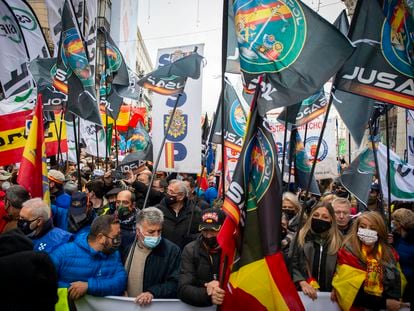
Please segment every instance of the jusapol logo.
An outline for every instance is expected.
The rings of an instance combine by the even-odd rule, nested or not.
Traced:
[[[239,0],[234,2],[236,33],[239,44],[240,52],[240,60],[243,70],[250,73],[273,72],[279,72],[290,66],[297,58],[300,54],[305,42],[306,36],[306,21],[301,5],[295,0],[285,0],[275,1],[265,0],[261,1],[243,0]]]

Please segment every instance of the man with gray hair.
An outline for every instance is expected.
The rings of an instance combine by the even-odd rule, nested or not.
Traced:
[[[152,299],[157,298],[177,298],[178,277],[181,253],[178,246],[166,239],[161,237],[164,219],[163,213],[157,207],[149,207],[138,212],[136,219],[136,238],[132,246],[128,248],[124,255],[126,258],[125,265],[128,275],[127,292],[129,297],[136,297],[135,302],[141,305],[146,305],[151,303]]]
[[[17,225],[23,232],[26,236],[32,239],[35,251],[50,253],[59,246],[72,240],[72,234],[59,228],[53,228],[53,220],[51,216],[51,209],[49,205],[40,198],[35,198],[27,201],[22,204]]]
[[[338,227],[338,228],[344,236],[345,235],[347,234],[352,222],[351,221],[351,204],[349,200],[347,198],[337,197],[331,203],[333,208],[335,212],[335,216]]]
[[[201,211],[199,207],[193,202],[188,199],[188,189],[184,181],[174,179],[169,182],[166,195],[157,207],[163,212],[165,219],[163,230],[163,236],[179,246],[182,250],[186,244],[196,239],[199,234],[198,228]]]

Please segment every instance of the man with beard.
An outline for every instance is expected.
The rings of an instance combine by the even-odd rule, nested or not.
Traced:
[[[191,305],[202,307],[209,306],[213,304],[219,305],[223,303],[224,299],[225,291],[220,287],[218,279],[220,263],[221,249],[217,241],[217,236],[225,218],[224,212],[220,209],[210,208],[202,211],[201,220],[199,227],[201,234],[196,240],[186,245],[182,253],[178,290],[178,297],[183,301]]]
[[[18,228],[20,228],[24,234],[32,240],[35,251],[50,253],[59,246],[66,243],[72,239],[72,234],[59,228],[54,228],[52,219],[50,206],[40,198],[34,198],[23,203],[17,224]]]
[[[124,190],[117,193],[116,204],[116,214],[118,218],[120,223],[121,233],[122,233],[121,238],[120,250],[121,254],[133,243],[135,236],[136,213],[135,200],[135,194],[128,190]]]
[[[127,276],[122,264],[118,250],[121,238],[120,237],[121,232],[119,222],[113,215],[103,215],[95,219],[91,225],[90,232],[79,235],[74,242],[65,244],[53,251],[50,255],[58,274],[59,288],[68,288],[68,297],[72,300],[76,300],[87,294],[95,296],[122,295],[125,289],[126,285]]]
[[[156,206],[164,213],[164,220],[162,236],[166,238],[180,247],[182,250],[186,244],[196,239],[199,234],[198,228],[201,210],[187,199],[187,194],[188,190],[184,182],[179,180],[174,179],[170,181],[165,198]]]

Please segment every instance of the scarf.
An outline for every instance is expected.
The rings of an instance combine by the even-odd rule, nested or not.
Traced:
[[[367,254],[367,247],[363,243],[361,251],[363,261],[366,262],[366,275],[364,283],[364,291],[368,294],[378,296],[382,296],[383,290],[383,286],[382,282],[383,278],[383,270],[377,258],[379,258],[381,258],[382,254],[382,248],[379,243],[378,248],[376,259],[372,256]]]

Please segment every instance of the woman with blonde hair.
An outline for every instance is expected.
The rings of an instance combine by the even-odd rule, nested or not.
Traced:
[[[382,217],[378,212],[370,211],[361,214],[353,224],[350,231],[344,240],[344,244],[338,253],[338,264],[336,273],[332,283],[334,289],[330,298],[337,301],[342,310],[355,310],[367,308],[377,310],[381,309],[394,310],[398,310],[406,305],[398,300],[401,298],[401,277],[400,272],[397,266],[398,262],[397,255],[389,245],[387,241],[388,233],[386,226]]]
[[[336,260],[337,254],[342,242],[342,237],[337,227],[334,210],[330,204],[318,203],[312,210],[307,220],[302,229],[300,229],[296,246],[292,243],[290,252],[293,252],[292,265],[292,279],[303,292],[312,299],[317,299],[317,291],[332,291],[331,283],[336,267]]]
[[[282,198],[282,212],[287,216],[288,220],[288,229],[291,231],[295,232],[297,231],[299,227],[299,223],[301,208],[301,206],[297,196],[294,193],[290,192],[284,192]]]

